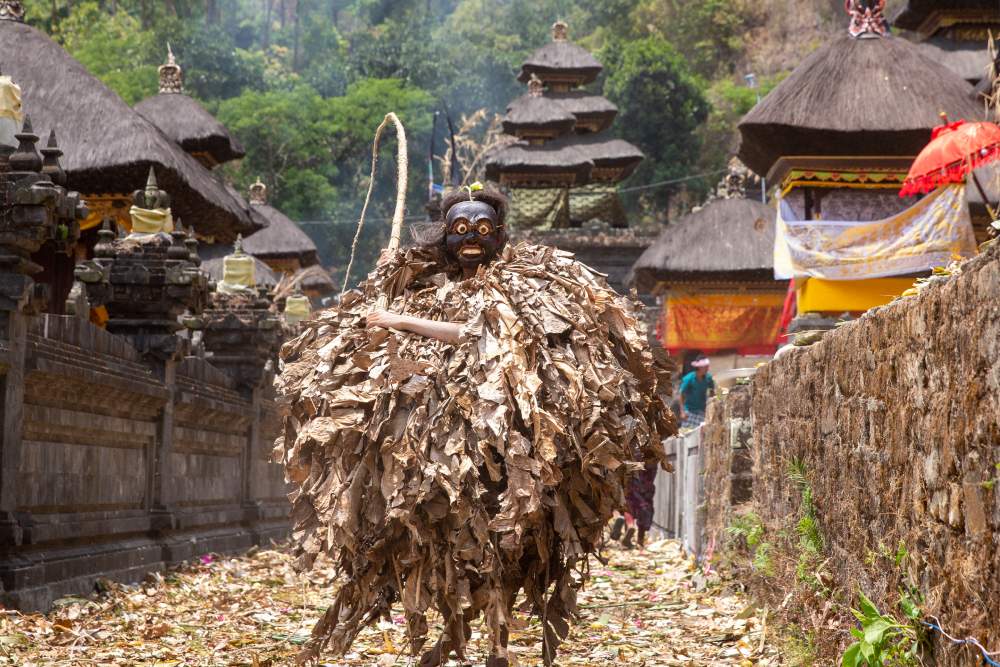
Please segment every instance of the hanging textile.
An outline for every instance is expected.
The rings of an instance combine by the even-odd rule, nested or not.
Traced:
[[[541,230],[562,229],[570,227],[568,196],[568,189],[540,189],[518,188],[510,191],[510,212],[507,219],[507,224],[514,229],[536,229]]]
[[[741,353],[757,353],[767,348],[773,353],[778,341],[782,315],[786,295],[782,292],[757,294],[736,293],[726,294],[677,293],[668,297],[664,310],[662,339],[665,347],[673,353],[683,350],[713,351],[734,349]]]
[[[918,273],[949,264],[955,256],[966,258],[976,254],[976,244],[965,196],[965,185],[958,184],[939,189],[899,214],[882,220],[857,222],[820,220],[799,221],[786,201],[781,200],[778,210],[774,255],[775,278],[781,280],[806,276],[834,280],[858,280]]]
[[[602,184],[596,183],[574,188],[569,193],[569,217],[572,225],[581,225],[594,222],[603,223],[614,228],[623,228],[628,226],[627,219],[616,187],[612,184]]]

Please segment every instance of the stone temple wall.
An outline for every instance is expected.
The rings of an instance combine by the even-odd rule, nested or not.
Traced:
[[[974,636],[994,651],[1000,644],[1000,411],[1000,251],[996,246],[964,266],[963,273],[927,288],[919,295],[878,309],[830,333],[813,346],[793,350],[760,370],[752,381],[753,510],[764,525],[764,538],[775,552],[755,560],[756,592],[785,611],[786,619],[815,634],[814,641],[829,652],[850,642],[844,631],[852,625],[846,606],[856,603],[859,589],[899,619],[901,589],[918,598],[925,619],[936,615],[953,636]],[[803,556],[797,525],[810,512],[819,530],[821,551],[814,556]],[[975,663],[974,654],[948,647],[935,638],[935,665],[962,665]],[[728,486],[709,463],[706,479],[706,495],[728,498]],[[708,523],[717,529],[731,519],[725,500],[708,504]],[[706,456],[721,459],[722,438],[714,438]]]
[[[280,426],[276,403],[269,387],[248,391],[202,357],[188,357],[177,363],[149,363],[121,336],[114,335],[74,316],[39,315],[25,318],[26,326],[0,337],[0,421],[0,489],[5,512],[0,512],[0,604],[30,611],[47,609],[59,596],[88,594],[100,577],[134,582],[150,572],[212,552],[234,552],[282,538],[289,530],[282,466],[267,462]]]

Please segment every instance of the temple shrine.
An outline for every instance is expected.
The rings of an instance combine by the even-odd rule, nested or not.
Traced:
[[[788,286],[788,280],[775,280],[773,271],[774,207],[759,200],[759,181],[734,159],[728,173],[708,202],[666,228],[633,266],[634,282],[639,291],[653,294],[660,305],[656,329],[658,340],[670,353],[688,361],[700,352],[712,355],[713,371],[747,367],[772,356],[778,346]]]
[[[865,11],[858,0],[853,0],[850,29],[814,52],[741,120],[739,158],[777,190],[779,238],[789,240],[784,231],[813,236],[797,245],[813,264],[808,268],[797,267],[779,278],[794,278],[798,314],[830,315],[855,314],[886,303],[911,286],[915,275],[924,275],[935,265],[945,265],[958,250],[975,253],[967,206],[948,195],[918,206],[917,199],[898,196],[911,162],[930,140],[941,111],[951,118],[977,119],[982,112],[973,97],[973,87],[946,66],[927,57],[917,44],[890,34],[880,9]],[[875,263],[875,248],[904,246],[926,232],[915,222],[941,225],[940,235],[954,241],[931,255]],[[854,233],[871,232],[874,236],[849,239],[839,235],[854,224]]]
[[[621,290],[631,266],[652,239],[629,228],[616,186],[631,175],[645,157],[636,146],[608,134],[618,110],[613,103],[585,87],[595,81],[604,68],[589,52],[569,40],[567,24],[559,20],[552,27],[552,41],[534,52],[522,65],[518,80],[527,85],[527,92],[510,103],[503,119],[504,132],[517,140],[491,153],[486,160],[486,177],[502,186],[511,196],[509,223],[516,237],[548,243],[575,253],[581,260],[608,274],[611,284]]]

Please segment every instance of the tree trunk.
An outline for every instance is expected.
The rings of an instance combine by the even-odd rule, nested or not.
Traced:
[[[291,18],[293,22],[293,56],[292,67],[293,71],[298,72],[300,67],[300,24],[298,8],[298,0],[290,0]]]
[[[263,34],[263,42],[262,46],[265,51],[270,47],[270,39],[272,19],[272,0],[262,0],[264,4],[264,10],[265,20]]]

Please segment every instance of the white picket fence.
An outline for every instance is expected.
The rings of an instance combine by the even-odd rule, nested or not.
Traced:
[[[703,468],[701,452],[702,427],[683,435],[667,439],[664,444],[668,459],[674,468],[674,473],[667,473],[660,469],[655,480],[654,513],[654,529],[660,536],[680,539],[688,552],[698,557],[702,556],[703,512],[699,509],[704,501]]]

